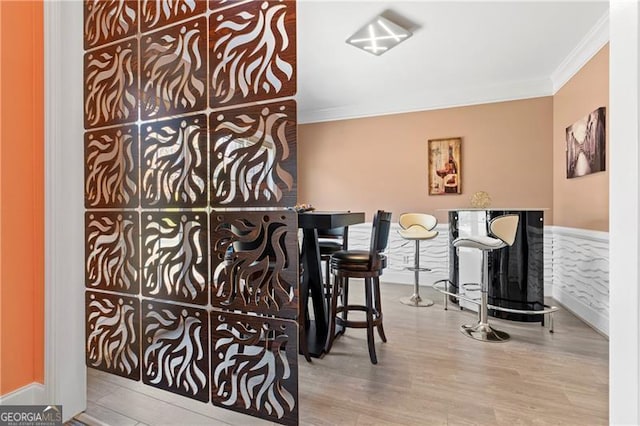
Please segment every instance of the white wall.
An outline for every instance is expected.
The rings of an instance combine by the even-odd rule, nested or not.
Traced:
[[[610,5],[610,218],[610,303],[611,308],[610,325],[610,423],[616,425],[640,425],[640,317],[639,313],[640,295],[638,289],[640,274],[639,266],[640,246],[639,175],[640,161],[638,148],[639,130],[638,126],[640,89],[638,82],[639,76],[639,33],[640,19],[638,1],[611,0]]]
[[[84,308],[84,269],[83,184],[84,180],[83,153],[83,40],[83,2],[50,1],[45,3],[45,225],[45,397],[41,404],[62,404],[65,421],[86,408],[86,376],[84,342],[85,327]]]

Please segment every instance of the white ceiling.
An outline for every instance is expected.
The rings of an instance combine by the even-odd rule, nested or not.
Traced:
[[[608,37],[608,1],[543,1],[531,2],[515,1],[487,2],[383,1],[379,0],[355,1],[299,0],[298,5],[298,122],[303,123],[386,114],[549,95],[553,93],[572,59],[582,65],[587,58],[581,52],[599,30],[601,34],[596,42],[601,47]],[[410,29],[414,33],[408,40],[380,56],[375,56],[344,43],[350,35],[381,12],[387,18]]]

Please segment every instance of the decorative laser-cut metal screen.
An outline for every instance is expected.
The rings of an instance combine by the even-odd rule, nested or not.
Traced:
[[[297,204],[296,117],[296,2],[289,0],[247,1],[229,0],[93,0],[84,2],[84,96],[86,345],[86,365],[194,399],[284,424],[297,424],[299,410],[297,385],[299,270],[296,214],[286,208]]]

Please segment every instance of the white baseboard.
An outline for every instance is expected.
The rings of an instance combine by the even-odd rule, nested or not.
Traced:
[[[558,303],[605,336],[609,337],[609,320],[608,316],[595,310],[577,298],[558,287],[554,287],[553,292],[553,299],[557,301]]]
[[[0,396],[0,405],[42,405],[46,404],[45,399],[45,385],[34,382],[5,395]]]

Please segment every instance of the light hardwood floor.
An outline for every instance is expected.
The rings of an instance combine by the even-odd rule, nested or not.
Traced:
[[[608,423],[608,341],[567,311],[562,310],[555,315],[555,334],[537,324],[493,320],[494,326],[511,334],[512,340],[505,343],[481,343],[465,337],[458,329],[460,324],[475,322],[476,314],[450,306],[449,311],[443,311],[441,295],[429,289],[422,290],[422,295],[435,299],[436,305],[426,308],[412,308],[399,303],[397,298],[411,294],[411,286],[382,284],[383,310],[387,344],[377,342],[378,366],[369,362],[365,331],[351,329],[335,342],[330,354],[309,364],[299,356],[300,425],[362,425],[385,424],[424,425],[596,425]],[[268,424],[264,421],[195,401],[93,369],[88,369],[88,408],[78,419],[89,424],[127,425]],[[357,299],[361,294],[359,282],[353,282],[351,294]]]

